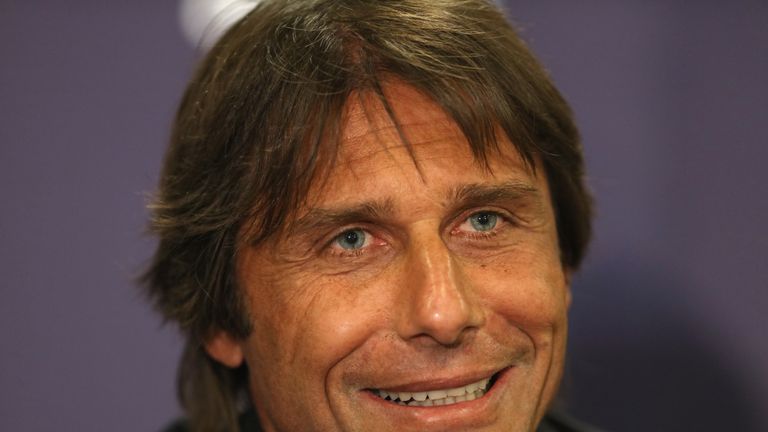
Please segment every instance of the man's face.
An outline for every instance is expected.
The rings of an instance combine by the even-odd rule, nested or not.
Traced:
[[[308,203],[285,235],[253,248],[243,250],[238,259],[238,281],[247,294],[254,330],[248,339],[233,343],[249,367],[251,393],[265,430],[298,431],[533,431],[552,399],[561,376],[566,338],[566,314],[570,297],[566,274],[560,262],[555,222],[545,175],[531,173],[505,137],[501,137],[503,153],[490,158],[492,174],[474,160],[462,133],[439,107],[407,86],[395,83],[387,87],[388,96],[412,146],[417,168],[382,107],[369,97],[350,97],[340,156],[324,184],[310,191]]]

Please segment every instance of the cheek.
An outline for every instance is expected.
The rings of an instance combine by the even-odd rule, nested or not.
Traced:
[[[368,306],[364,296],[354,295],[353,287],[340,286],[322,278],[307,279],[284,273],[279,281],[272,279],[269,283],[249,286],[251,311],[260,311],[252,314],[254,330],[245,347],[246,360],[250,370],[250,386],[257,409],[261,415],[285,413],[282,419],[274,418],[275,422],[282,421],[283,430],[309,430],[303,421],[311,417],[317,430],[331,430],[334,423],[333,406],[338,405],[344,388],[341,374],[333,372],[368,336],[377,312]]]
[[[486,307],[514,326],[532,332],[539,330],[548,332],[565,324],[567,308],[568,289],[561,264],[552,257],[537,255],[527,256],[519,253],[513,257],[499,257],[487,265],[474,267],[468,276]]]
[[[253,346],[256,350],[253,354],[254,361],[266,361],[281,365],[295,377],[301,376],[307,385],[324,385],[326,378],[332,367],[352,352],[372,333],[380,311],[370,293],[364,293],[360,287],[336,277],[307,277],[283,271],[279,280],[263,281],[268,288],[256,291],[251,285],[251,310],[263,312],[253,314],[254,334],[265,334],[264,338]],[[266,309],[258,305],[270,305]]]

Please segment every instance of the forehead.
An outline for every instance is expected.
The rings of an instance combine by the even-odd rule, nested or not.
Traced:
[[[341,155],[348,156],[365,150],[361,149],[377,139],[384,146],[402,146],[406,144],[403,140],[415,144],[443,139],[463,139],[463,135],[454,121],[446,114],[442,108],[427,96],[411,86],[399,82],[395,82],[383,87],[383,95],[392,112],[387,111],[383,101],[374,92],[354,92],[347,101],[342,117]],[[404,128],[400,131],[406,136],[399,136],[395,122]]]
[[[534,172],[524,160],[506,135],[498,127],[496,135],[498,148],[488,145],[486,166],[474,156],[469,142],[456,122],[433,100],[413,87],[397,81],[383,87],[387,107],[374,92],[359,92],[351,94],[344,108],[336,157],[332,166],[322,173],[309,192],[307,202],[310,206],[333,196],[340,197],[353,196],[367,184],[375,182],[378,191],[390,183],[387,177],[407,176],[413,185],[451,184],[448,174],[459,184],[463,179],[468,182],[476,180],[492,181],[498,175],[514,175],[516,181],[538,183],[544,179],[537,179]]]

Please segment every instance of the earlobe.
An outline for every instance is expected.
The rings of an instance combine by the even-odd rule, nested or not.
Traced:
[[[205,343],[205,350],[212,358],[230,368],[237,368],[243,363],[243,353],[240,343],[228,333],[224,331],[216,331]]]

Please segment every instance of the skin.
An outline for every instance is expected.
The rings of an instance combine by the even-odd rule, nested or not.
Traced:
[[[552,400],[562,374],[570,297],[567,271],[560,262],[555,221],[546,178],[529,170],[505,136],[498,136],[503,150],[490,158],[491,172],[474,160],[462,132],[436,104],[405,84],[394,82],[385,89],[413,149],[418,169],[381,105],[368,95],[357,95],[349,100],[339,158],[323,185],[311,190],[307,203],[284,235],[242,251],[238,258],[238,280],[248,296],[254,331],[246,340],[236,340],[220,332],[206,345],[210,355],[228,366],[249,365],[251,395],[265,431],[534,431]],[[403,407],[377,397],[371,390],[424,391],[465,385],[496,374],[498,380],[483,397],[467,402],[436,407]]]

